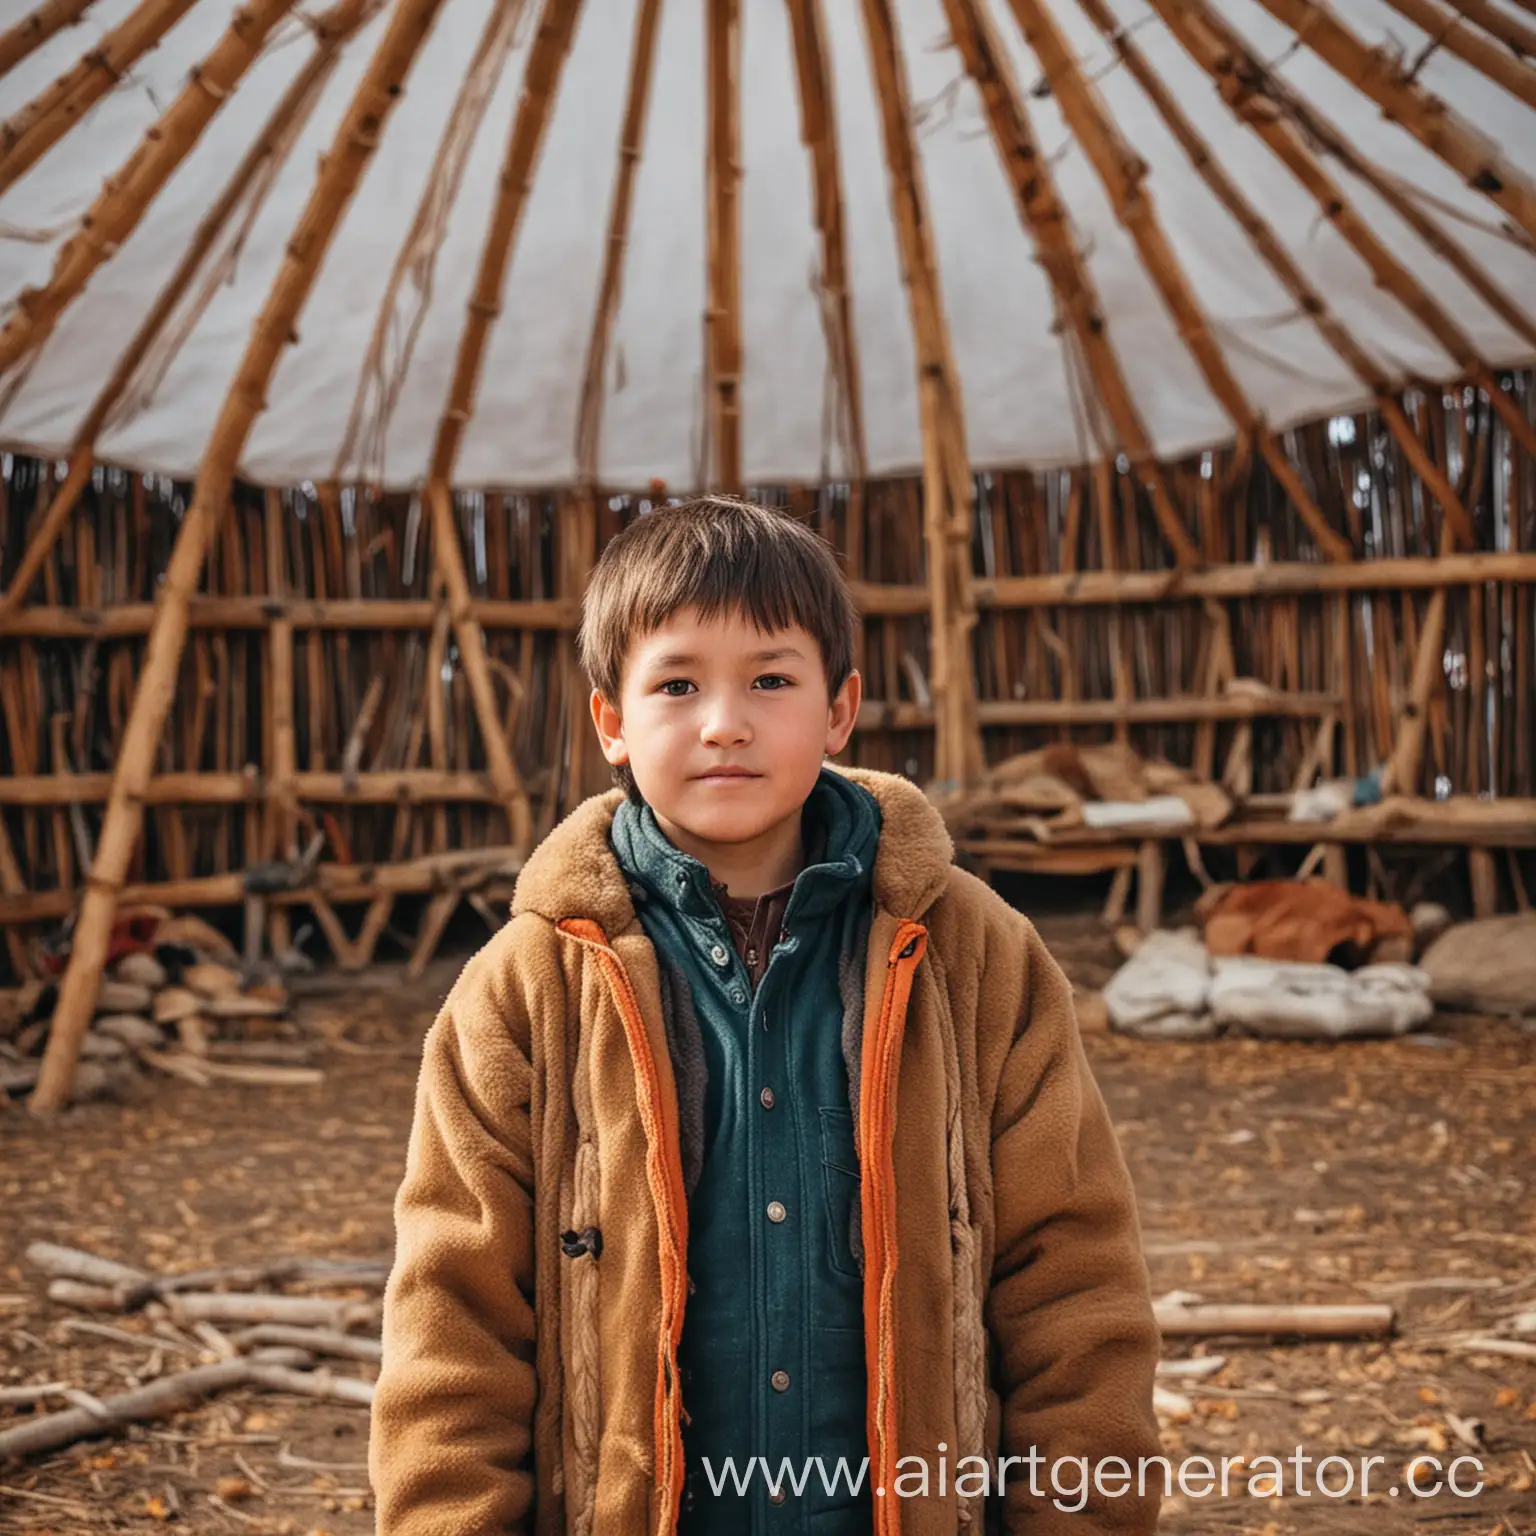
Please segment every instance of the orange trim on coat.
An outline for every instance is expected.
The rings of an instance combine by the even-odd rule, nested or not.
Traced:
[[[682,1410],[677,1358],[686,1298],[687,1211],[675,1103],[663,1094],[641,1010],[624,964],[599,924],[587,918],[570,918],[559,921],[557,929],[593,950],[607,980],[625,1032],[636,1071],[639,1109],[647,1144],[646,1177],[658,1219],[660,1271],[661,1317],[654,1413],[657,1488],[661,1496],[658,1534],[666,1536],[675,1529],[683,1483]]]
[[[871,1457],[871,1485],[885,1490],[885,1496],[873,1497],[874,1536],[900,1536],[900,1508],[893,1489],[897,1444],[895,1279],[897,1263],[894,1145],[897,1063],[915,970],[926,949],[927,929],[920,923],[902,919],[892,941],[879,1013],[874,1030],[866,1028],[863,1039],[859,1121],[861,1184],[861,1225],[864,1253],[864,1315],[866,1360],[872,1363],[868,1379],[867,1433]]]

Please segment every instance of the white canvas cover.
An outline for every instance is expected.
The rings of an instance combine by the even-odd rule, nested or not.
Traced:
[[[496,0],[446,0],[325,262],[241,459],[242,474],[265,484],[340,477],[410,487],[425,476],[539,8],[524,3],[451,204],[424,298],[405,285],[388,338],[391,359],[420,320],[393,412],[380,416],[364,363],[386,285],[423,194],[462,79]],[[973,463],[985,467],[1069,465],[1095,457],[1080,364],[1065,353],[1062,323],[938,0],[894,0]],[[605,245],[638,3],[586,0],[547,131],[454,478],[461,486],[556,487],[578,478],[577,415]],[[692,488],[706,480],[706,0],[663,0],[655,70],[607,368],[597,475],[606,486]],[[797,75],[784,0],[741,0],[742,468],[746,484],[824,481],[849,469],[833,415],[810,160],[800,136]],[[1370,392],[1329,347],[1198,175],[1147,97],[1073,0],[1047,2],[1124,136],[1151,168],[1147,187],[1230,368],[1260,414],[1276,429],[1369,403]],[[0,378],[0,445],[61,457],[208,208],[313,46],[308,29],[290,16],[120,250],[99,270],[22,376]],[[206,304],[101,433],[98,459],[191,476],[334,129],[384,27],[383,12],[352,39],[296,145],[273,179]],[[1109,334],[1157,455],[1167,458],[1233,440],[1233,423],[1208,388],[1080,146],[1074,143],[1006,0],[980,0],[1005,43],[1100,297]],[[825,3],[869,473],[911,472],[921,465],[913,338],[860,5]],[[1451,380],[1461,369],[1372,273],[1142,0],[1109,1],[1213,151],[1390,380]],[[91,114],[0,197],[0,303],[49,278],[57,247],[230,21],[236,0],[200,0]],[[1522,312],[1536,312],[1536,256],[1503,215],[1252,0],[1214,0],[1256,53],[1458,241]],[[1324,157],[1360,213],[1494,366],[1530,362],[1533,349],[1354,174]],[[1429,53],[1416,78],[1527,173],[1536,174],[1536,111],[1442,48]],[[0,116],[11,116],[133,8],[133,0],[97,0],[79,26],[61,32],[0,81]],[[1334,0],[1333,12],[1365,40],[1417,58],[1428,39],[1382,0]],[[24,17],[33,0],[0,0],[0,27]],[[369,430],[347,434],[355,410]]]

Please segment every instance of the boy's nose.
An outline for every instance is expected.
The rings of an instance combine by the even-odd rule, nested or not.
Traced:
[[[701,738],[704,743],[712,745],[723,745],[738,744],[750,739],[751,732],[744,714],[740,710],[720,705],[707,711],[701,730]]]

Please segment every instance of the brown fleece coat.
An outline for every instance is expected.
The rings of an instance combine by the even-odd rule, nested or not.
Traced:
[[[585,801],[535,851],[518,880],[511,923],[468,963],[427,1037],[404,1179],[396,1202],[397,1254],[384,1302],[384,1359],[373,1408],[370,1460],[381,1536],[520,1532],[671,1536],[682,1475],[676,1352],[686,1298],[687,1214],[657,960],[607,840],[619,790]],[[1156,1528],[1158,1469],[1137,1492],[1136,1459],[1160,1454],[1150,1395],[1158,1345],[1129,1174],[1078,1037],[1068,984],[1029,922],[974,877],[955,868],[944,822],[916,786],[896,775],[839,768],[878,797],[883,817],[852,1097],[860,1158],[871,1485],[913,1489],[917,1456],[929,1464],[929,1496],[873,1499],[876,1536],[938,1536],[988,1527],[1035,1536],[1146,1536]],[[1125,1458],[1133,1473],[1126,1493],[1113,1462],[1079,1514],[1058,1509],[1049,1467],[1064,1457]],[[956,1477],[1002,1455],[1027,1456],[1041,1456],[1034,1497],[1027,1466],[1009,1467],[1005,1500],[955,1497]],[[562,1253],[563,1231],[600,1230],[601,1255]]]

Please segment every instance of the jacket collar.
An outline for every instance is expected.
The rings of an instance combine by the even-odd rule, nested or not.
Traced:
[[[627,879],[610,845],[611,828],[625,792],[616,788],[585,800],[557,825],[529,857],[520,874],[513,897],[512,914],[535,913],[553,922],[572,917],[592,919],[611,937],[625,931],[636,918]],[[917,785],[900,775],[828,763],[823,767],[872,793],[880,808],[881,826],[873,873],[873,894],[876,907],[902,918],[919,919],[946,886],[954,847],[942,818]]]
[[[803,866],[795,880],[789,910],[798,921],[823,917],[839,906],[848,890],[867,887],[878,846],[880,819],[879,804],[869,791],[824,767],[803,808]],[[610,833],[611,845],[623,873],[642,887],[645,895],[677,911],[682,917],[706,920],[719,915],[709,871],[701,861],[677,848],[662,829],[651,806],[625,800],[615,810]]]

